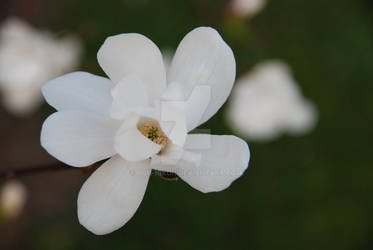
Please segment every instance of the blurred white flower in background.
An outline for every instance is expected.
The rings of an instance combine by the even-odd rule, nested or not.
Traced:
[[[245,17],[250,17],[254,16],[264,8],[267,2],[267,0],[232,0],[231,3],[231,10],[234,15],[244,18]]]
[[[77,67],[81,49],[81,42],[76,36],[70,36],[58,39],[48,32],[36,30],[26,23],[19,19],[13,17],[5,21],[0,28],[0,89],[2,93],[2,102],[9,111],[16,115],[23,115],[28,114],[36,109],[42,101],[40,89],[41,85],[52,78],[72,70]]]
[[[3,186],[1,190],[0,197],[0,211],[3,217],[7,219],[11,219],[15,218],[21,214],[25,205],[27,198],[27,191],[24,185],[20,182],[15,180],[7,181]]]
[[[294,80],[290,69],[285,63],[278,61],[270,61],[257,65],[253,70],[238,79],[232,93],[226,115],[227,120],[233,129],[250,140],[268,140],[273,139],[283,133],[287,133],[295,135],[304,133],[312,129],[316,122],[317,118],[317,113],[314,105],[303,97],[300,89],[298,85]]]

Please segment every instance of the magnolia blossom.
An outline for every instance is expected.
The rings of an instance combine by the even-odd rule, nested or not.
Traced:
[[[134,214],[143,198],[152,169],[175,173],[192,187],[204,193],[220,191],[226,188],[246,170],[250,155],[248,146],[246,142],[234,136],[198,134],[186,134],[215,114],[227,99],[235,79],[235,59],[230,47],[226,44],[216,30],[208,27],[201,27],[195,29],[185,36],[179,45],[169,68],[165,68],[160,50],[153,42],[144,36],[136,33],[121,34],[107,38],[97,53],[98,62],[110,79],[83,72],[74,72],[50,81],[41,88],[47,102],[58,110],[44,121],[41,133],[41,145],[53,156],[69,165],[77,167],[87,166],[103,159],[110,158],[89,177],[81,188],[78,198],[78,217],[81,224],[95,234],[107,234],[123,226]]]
[[[164,66],[166,69],[167,70],[171,64],[173,56],[175,52],[173,49],[169,48],[165,48],[161,50],[161,54],[162,52]]]
[[[227,120],[237,132],[253,140],[269,140],[274,138],[285,132],[292,134],[302,134],[310,130],[315,124],[317,116],[315,107],[311,102],[303,97],[299,87],[293,78],[290,69],[285,63],[278,61],[270,61],[260,64],[255,67],[253,71],[246,74],[239,78],[231,96],[226,116]]]
[[[0,195],[0,213],[2,213],[5,218],[9,218],[9,219],[17,217],[23,210],[24,206],[26,202],[27,195],[27,191],[23,184],[21,182],[13,180],[14,181],[9,181],[5,183],[1,190]]]
[[[231,9],[233,13],[237,16],[242,17],[251,17],[255,15],[263,9],[267,2],[267,0],[232,0],[231,3]]]
[[[39,31],[34,29],[26,23],[16,18],[10,18],[1,25],[0,30],[0,89],[2,93],[3,104],[11,112],[17,115],[22,115],[27,114],[35,110],[42,101],[42,97],[40,89],[43,83],[61,74],[69,71],[77,66],[80,49],[80,43],[76,38],[71,36],[59,39],[54,38],[50,33],[43,31]]]

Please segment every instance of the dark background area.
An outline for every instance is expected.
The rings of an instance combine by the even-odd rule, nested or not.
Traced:
[[[298,137],[284,136],[270,143],[249,143],[252,155],[249,170],[228,189],[220,193],[203,194],[193,189],[181,180],[170,182],[155,176],[151,177],[143,202],[135,215],[122,229],[105,236],[95,236],[79,225],[76,209],[76,199],[80,187],[88,175],[76,170],[45,173],[21,178],[28,189],[29,195],[24,214],[15,220],[0,222],[0,249],[54,249],[204,249],[245,249],[262,250],[287,249],[369,250],[373,248],[373,165],[372,143],[373,135],[373,5],[371,0],[270,0],[262,12],[250,19],[239,19],[230,15],[226,7],[229,1],[197,0],[115,0],[109,1],[87,0],[0,0],[1,21],[11,15],[19,16],[37,27],[51,30],[60,34],[76,32],[86,44],[81,70],[104,75],[96,60],[96,52],[107,36],[121,33],[136,32],[148,36],[161,48],[175,48],[184,35],[197,26],[206,25],[216,28],[235,52],[238,74],[248,71],[257,63],[267,59],[282,59],[291,66],[305,96],[315,103],[319,111],[319,122],[310,134]],[[42,122],[54,110],[45,104],[37,114],[24,118],[16,118],[0,109],[0,155],[2,168],[28,167],[56,162],[39,146],[39,135]],[[224,106],[215,117],[200,128],[210,129],[212,134],[233,134],[229,122],[223,120]]]

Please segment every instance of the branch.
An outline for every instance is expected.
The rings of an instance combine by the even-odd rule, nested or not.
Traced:
[[[72,167],[67,165],[60,162],[49,165],[45,165],[29,167],[10,169],[4,169],[0,170],[0,179],[10,179],[22,176],[25,176],[34,174],[38,174],[46,172],[53,172],[71,170],[79,170],[83,172],[83,173],[87,173],[91,172],[104,162],[104,160],[91,165],[92,166],[83,167],[77,168],[79,167]],[[169,180],[177,180],[178,176],[175,173],[153,170],[152,173],[158,175],[164,179]]]
[[[0,179],[9,179],[17,177],[22,176],[40,173],[48,172],[72,170],[79,170],[85,172],[89,172],[94,169],[95,169],[96,165],[97,164],[94,164],[90,166],[81,168],[72,167],[62,163],[58,162],[50,165],[45,165],[29,167],[10,169],[1,169],[0,172]]]

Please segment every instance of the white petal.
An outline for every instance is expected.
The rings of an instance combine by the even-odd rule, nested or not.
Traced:
[[[184,101],[188,99],[191,93],[196,86],[203,85],[208,85],[211,89],[211,100],[202,117],[197,125],[201,124],[208,120],[223,104],[226,100],[232,88],[234,82],[236,69],[234,56],[232,51],[215,29],[207,27],[201,27],[195,29],[185,36],[178,47],[168,73],[168,82],[173,83],[180,84],[184,94]]]
[[[193,90],[187,101],[185,103],[185,111],[188,131],[190,131],[200,125],[204,115],[206,109],[210,103],[211,99],[211,89],[210,87],[205,85],[200,85],[202,86],[196,86]]]
[[[149,102],[148,97],[147,91],[145,87],[142,83],[140,79],[133,75],[129,75],[121,80],[111,91],[113,99],[113,102],[110,110],[110,114],[112,118],[119,119],[123,119],[130,114],[128,113],[135,112],[141,114],[147,113],[151,110]]]
[[[187,129],[186,116],[183,102],[165,101],[161,101],[160,106],[159,115],[158,113],[159,118],[159,122],[162,129],[170,140],[175,144],[181,147],[184,145],[187,133]]]
[[[153,100],[158,98],[164,90],[166,86],[166,74],[161,53],[158,47],[149,39],[142,35],[134,33],[129,33],[108,37],[98,52],[98,61],[101,67],[116,84],[129,74],[135,74],[147,87],[150,100]]]
[[[115,154],[114,146],[114,136],[118,127],[118,123],[94,113],[79,111],[66,110],[57,112],[48,117],[43,124],[41,132],[41,145],[53,156],[59,160],[69,165],[77,167],[87,166],[98,161],[109,157]]]
[[[86,228],[93,233],[99,235],[111,233],[124,225],[134,214],[138,208],[143,198],[151,171],[148,167],[150,161],[132,162],[128,162],[117,155],[107,161],[88,178],[81,188],[78,199],[78,214],[79,222]]]
[[[238,137],[232,136],[202,135],[203,134],[193,134],[188,136],[185,146],[188,153],[183,155],[183,159],[175,166],[175,172],[185,181],[194,188],[204,193],[221,191],[229,187],[232,182],[241,176],[248,166],[250,155],[249,149],[247,143]]]
[[[166,73],[171,63],[173,56],[175,52],[174,49],[169,48],[165,48],[161,50],[162,56],[163,56],[163,60],[166,71]]]
[[[191,93],[188,98],[184,101],[179,101],[184,99],[184,91],[181,85],[175,82],[169,84],[167,89],[162,96],[163,102],[170,102],[179,103],[178,106],[183,106],[183,111],[182,111],[185,115],[185,121],[187,128],[187,132],[193,129],[199,125],[202,118],[208,105],[209,105],[211,98],[211,87],[206,85],[199,85],[194,87]]]
[[[111,88],[115,85],[109,79],[84,72],[73,72],[47,82],[42,88],[42,92],[47,102],[57,110],[86,110],[106,114],[110,107],[112,100],[110,92]]]
[[[160,151],[162,147],[144,136],[137,128],[136,125],[139,117],[132,119],[127,119],[122,125],[115,137],[114,147],[117,153],[121,155],[125,159],[130,162],[144,160],[156,154]]]
[[[174,166],[181,158],[184,152],[183,148],[177,145],[170,143],[164,148],[163,148],[161,153],[153,156],[151,159],[151,167],[154,169],[162,171],[170,172],[174,171]]]

